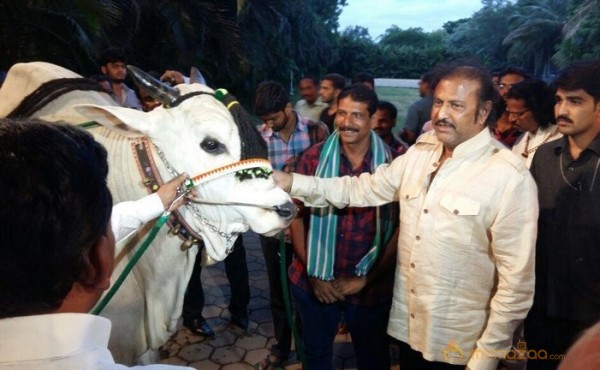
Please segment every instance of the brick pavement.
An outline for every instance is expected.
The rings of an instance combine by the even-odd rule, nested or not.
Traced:
[[[211,340],[193,335],[179,323],[179,329],[163,347],[161,351],[164,364],[185,365],[204,370],[235,370],[254,369],[256,364],[266,356],[273,339],[273,328],[269,304],[269,287],[268,280],[258,236],[253,233],[243,234],[247,257],[251,294],[249,309],[250,326],[247,333],[229,323],[229,313],[227,309],[230,295],[229,284],[226,276],[223,262],[202,269],[202,278],[205,295],[204,317],[217,334]],[[338,335],[334,347],[334,370],[351,370],[356,368],[353,349],[348,335]],[[285,365],[285,370],[297,370],[303,367],[293,359]],[[396,365],[391,369],[399,369]]]

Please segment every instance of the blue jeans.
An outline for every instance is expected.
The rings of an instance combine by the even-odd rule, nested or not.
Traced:
[[[302,339],[306,361],[306,370],[331,370],[333,363],[333,344],[342,314],[350,332],[357,362],[357,370],[390,370],[389,343],[389,338],[386,332],[388,322],[390,307],[389,303],[371,306],[362,306],[341,302],[330,304],[321,304],[312,295],[291,283],[291,291],[296,301],[300,313],[302,325]]]

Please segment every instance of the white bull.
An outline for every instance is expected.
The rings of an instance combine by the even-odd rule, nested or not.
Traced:
[[[152,154],[161,177],[165,181],[173,177],[173,170],[187,173],[192,176],[242,160],[244,150],[253,151],[258,144],[250,122],[235,122],[228,108],[213,96],[210,88],[197,84],[177,85],[180,95],[196,92],[208,92],[184,100],[172,108],[160,107],[147,113],[117,106],[107,94],[94,91],[71,91],[53,100],[33,113],[33,117],[54,121],[62,120],[75,124],[93,120],[103,126],[90,129],[96,139],[105,146],[109,154],[110,172],[108,182],[115,202],[135,200],[148,194],[132,152],[131,143],[135,138],[145,136],[165,154],[161,156],[153,146]],[[156,363],[159,348],[175,331],[182,307],[184,294],[199,248],[181,249],[182,240],[172,234],[164,227],[102,314],[113,322],[113,328],[109,347],[118,363]],[[185,221],[204,240],[207,254],[213,259],[219,261],[225,258],[235,238],[242,232],[251,229],[259,233],[272,235],[288,225],[291,218],[292,203],[288,195],[276,187],[271,177],[241,180],[232,173],[206,183],[198,188],[200,198],[224,203],[231,202],[237,205],[195,205],[201,216],[187,206],[180,210]],[[12,67],[0,92],[0,117],[5,117],[16,108],[23,99],[45,82],[61,78],[77,78],[81,76],[56,65],[40,62],[18,64]],[[118,263],[113,276],[117,277],[131,257],[136,244],[140,244],[150,227],[148,226],[125,247],[117,251]],[[241,205],[246,201],[265,208]],[[244,131],[247,137],[239,137]]]

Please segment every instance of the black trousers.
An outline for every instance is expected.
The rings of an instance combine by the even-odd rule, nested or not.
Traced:
[[[248,270],[246,260],[246,254],[241,235],[235,242],[232,252],[225,258],[224,262],[226,274],[230,284],[231,294],[229,309],[231,315],[235,315],[247,317],[247,308],[250,298],[250,293],[248,277]],[[201,253],[198,253],[195,262],[193,271],[189,281],[184,300],[183,312],[182,314],[184,319],[199,319],[203,317],[202,313],[204,306],[204,294],[201,279]]]
[[[525,324],[525,338],[529,352],[527,367],[528,370],[552,370],[556,369],[569,348],[580,336],[589,325],[588,323],[551,318],[536,310],[532,310],[526,319]]]
[[[288,357],[291,347],[292,331],[287,319],[285,309],[284,296],[281,277],[280,251],[280,242],[278,238],[260,236],[261,244],[267,270],[270,290],[270,296],[271,300],[270,305],[272,314],[274,329],[274,333],[277,343],[271,347],[271,352],[280,356],[284,359]],[[287,270],[291,263],[293,251],[291,244],[286,243],[286,248],[285,275],[287,280]],[[299,329],[299,320],[296,314],[296,325]],[[290,299],[289,292],[288,299]]]
[[[393,340],[393,343],[397,345],[399,349],[399,362],[401,370],[464,370],[466,365],[454,365],[442,362],[434,362],[423,359],[422,353],[412,349],[408,344],[397,340]]]

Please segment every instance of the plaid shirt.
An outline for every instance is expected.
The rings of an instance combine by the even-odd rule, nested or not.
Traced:
[[[335,255],[336,261],[334,268],[334,277],[355,277],[355,266],[370,249],[374,241],[376,224],[375,219],[376,213],[376,207],[347,207],[338,210],[338,217],[337,242]],[[376,280],[366,286],[357,294],[346,296],[346,302],[357,305],[373,305],[391,302],[394,279],[394,271],[392,268]],[[316,170],[324,143],[320,143],[307,150],[300,159],[297,165],[296,172],[301,174],[314,175]],[[355,170],[342,151],[340,164],[339,175],[357,176],[364,172],[371,172],[372,153],[370,149],[366,154],[360,167]],[[307,291],[311,290],[305,268],[301,261],[295,257],[287,273],[292,283]],[[309,214],[308,209],[300,210],[304,216],[305,231],[308,232],[309,226]],[[397,156],[396,152],[392,150],[392,156]]]
[[[321,122],[315,122],[301,116],[294,112],[297,119],[297,123],[292,134],[287,142],[282,139],[279,132],[274,132],[265,124],[257,126],[258,129],[268,146],[268,155],[273,168],[290,172],[295,170],[296,164],[301,153],[312,145],[325,141],[329,135],[326,125]]]

